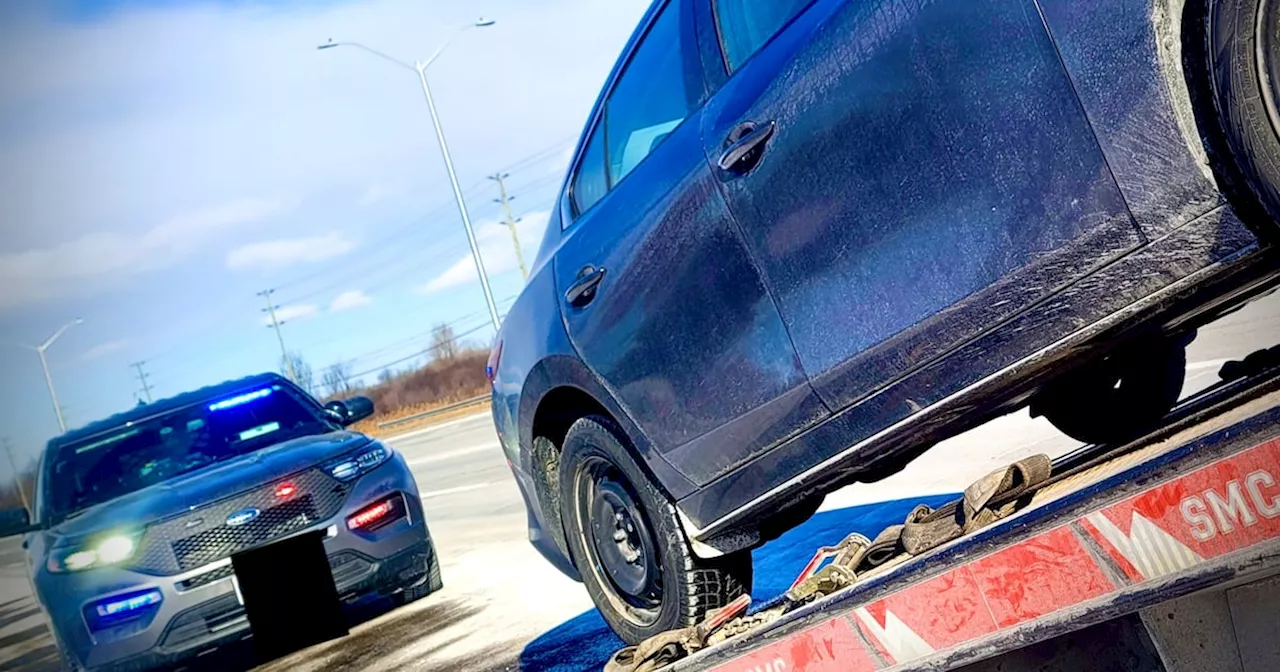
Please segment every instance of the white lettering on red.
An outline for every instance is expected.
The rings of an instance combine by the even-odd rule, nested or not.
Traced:
[[[1215,491],[1211,489],[1204,491],[1205,497],[1217,520],[1220,531],[1225,534],[1234,531],[1236,525],[1242,523],[1246,526],[1257,524],[1257,518],[1250,509],[1243,494],[1239,481],[1234,480],[1227,483],[1227,496],[1225,500]]]
[[[1260,514],[1267,518],[1274,518],[1280,515],[1280,494],[1275,495],[1268,502],[1262,491],[1263,487],[1272,487],[1276,485],[1275,480],[1270,473],[1260,470],[1248,475],[1245,480],[1246,487],[1255,506]]]
[[[1213,537],[1216,533],[1216,527],[1212,517],[1208,515],[1206,505],[1201,497],[1193,495],[1181,501],[1180,510],[1184,519],[1191,528],[1191,533],[1194,538],[1200,541],[1205,541]]]

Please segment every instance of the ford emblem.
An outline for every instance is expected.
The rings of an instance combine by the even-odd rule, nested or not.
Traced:
[[[234,527],[244,525],[256,519],[261,513],[259,509],[250,507],[233,513],[228,516],[226,520],[226,525]]]

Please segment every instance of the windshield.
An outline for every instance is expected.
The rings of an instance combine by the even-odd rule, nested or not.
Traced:
[[[52,457],[46,477],[48,515],[59,521],[80,511],[207,466],[301,436],[324,434],[338,428],[278,385],[216,399],[139,422],[77,442],[61,446]]]

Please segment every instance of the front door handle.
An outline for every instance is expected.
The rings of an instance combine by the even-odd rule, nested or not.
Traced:
[[[565,297],[568,304],[573,307],[578,308],[584,307],[593,301],[596,295],[596,291],[605,274],[605,269],[588,265],[580,269],[575,280],[566,292]]]
[[[776,127],[775,122],[771,121],[758,126],[752,122],[745,122],[735,127],[726,140],[726,148],[718,160],[718,167],[723,171],[741,174],[748,172],[756,166],[762,157],[765,144],[774,134]]]

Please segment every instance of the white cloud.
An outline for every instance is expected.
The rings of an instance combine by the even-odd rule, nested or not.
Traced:
[[[87,362],[121,350],[126,347],[127,341],[122,339],[101,343],[91,348],[84,353],[83,358]]]
[[[287,305],[276,309],[275,312],[276,319],[282,324],[289,321],[295,321],[310,318],[318,314],[319,310],[315,305],[309,304],[298,304],[296,305]],[[262,324],[270,326],[272,322],[270,315],[263,315]]]
[[[509,229],[505,225],[493,220],[478,224],[476,234],[486,272],[490,277],[519,268]],[[443,272],[416,290],[421,293],[430,294],[479,282],[472,257],[468,254],[459,259]],[[549,219],[549,211],[535,211],[524,215],[516,227],[526,266],[532,263]]]
[[[234,227],[266,219],[282,212],[285,208],[280,201],[261,199],[241,199],[215,207],[172,218],[139,234],[132,235],[115,232],[96,232],[47,248],[0,254],[0,282],[7,290],[0,294],[0,308],[72,294],[91,293],[120,280],[139,274],[168,268],[187,258],[210,240]]]
[[[372,303],[373,299],[363,291],[359,290],[350,290],[342,293],[335,297],[331,303],[329,308],[330,312],[337,312],[354,309],[368,305]]]
[[[337,231],[325,235],[251,243],[232,250],[227,256],[226,267],[232,270],[257,269],[278,269],[302,263],[311,263],[329,260],[346,254],[355,248],[356,244]]]

